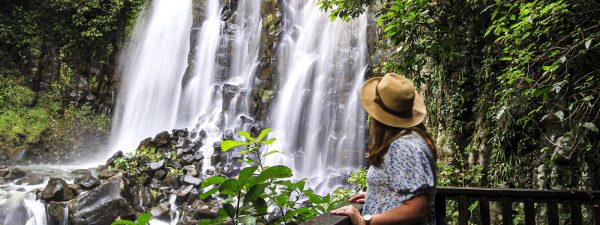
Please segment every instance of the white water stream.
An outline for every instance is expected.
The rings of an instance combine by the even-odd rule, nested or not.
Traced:
[[[279,53],[282,64],[279,69],[281,80],[276,104],[272,111],[271,125],[279,144],[275,148],[284,150],[286,154],[282,156],[273,155],[268,161],[272,164],[294,165],[297,177],[308,178],[311,184],[319,184],[320,193],[330,190],[337,180],[329,184],[332,175],[338,175],[342,168],[355,168],[362,164],[365,141],[364,126],[364,114],[358,101],[358,91],[363,81],[367,63],[366,29],[367,23],[367,16],[362,16],[349,22],[333,21],[315,5],[317,1],[291,0],[285,10],[285,33]]]
[[[175,128],[177,117],[177,108],[181,93],[181,80],[187,65],[187,58],[190,46],[190,35],[192,22],[191,1],[187,0],[154,0],[150,11],[141,16],[134,31],[133,37],[120,61],[120,70],[122,81],[119,91],[111,136],[111,154],[117,150],[132,151],[137,147],[140,141],[147,137],[163,131]]]

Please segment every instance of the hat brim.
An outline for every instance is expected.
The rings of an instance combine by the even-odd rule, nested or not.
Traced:
[[[376,90],[377,84],[381,79],[381,77],[376,77],[365,81],[361,89],[360,96],[361,103],[368,114],[378,121],[389,126],[403,128],[407,128],[415,126],[423,122],[426,115],[426,108],[423,97],[419,93],[415,92],[415,96],[412,111],[405,116],[394,115],[383,110],[374,100],[376,96]]]

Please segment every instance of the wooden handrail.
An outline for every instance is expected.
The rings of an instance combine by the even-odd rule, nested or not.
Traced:
[[[478,202],[478,214],[475,215],[481,225],[490,225],[490,202],[497,202],[501,205],[502,221],[502,225],[512,225],[513,215],[513,210],[512,203],[516,202],[520,203],[524,203],[525,218],[525,225],[531,225],[536,224],[535,217],[535,203],[541,203],[545,204],[547,208],[547,212],[546,216],[550,225],[558,224],[559,219],[558,208],[558,204],[566,204],[570,206],[570,220],[572,225],[578,225],[582,224],[582,204],[592,205],[593,210],[595,225],[600,225],[600,191],[568,191],[524,189],[474,188],[448,187],[438,187],[435,199],[436,225],[446,225],[446,208],[448,199],[456,200],[458,203],[458,225],[467,225],[471,214],[468,209],[470,204],[476,201]],[[351,225],[350,220],[344,216],[333,215],[326,213],[302,224],[305,225]],[[356,207],[361,207],[358,203]]]

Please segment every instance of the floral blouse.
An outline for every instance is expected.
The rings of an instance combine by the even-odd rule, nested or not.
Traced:
[[[363,210],[363,214],[379,214],[399,206],[404,202],[418,195],[425,194],[429,196],[429,211],[426,219],[422,224],[435,224],[434,204],[435,186],[435,157],[423,138],[415,132],[412,132],[399,138],[392,143],[389,148],[383,159],[383,163],[378,167],[374,166],[370,167],[367,174],[367,193],[365,203]]]

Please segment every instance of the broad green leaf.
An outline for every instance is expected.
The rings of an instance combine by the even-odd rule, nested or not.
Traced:
[[[277,138],[271,138],[262,142],[261,143],[261,144],[266,145],[272,144],[276,139]]]
[[[219,187],[219,191],[223,194],[227,194],[231,193],[226,191],[230,191],[234,193],[234,195],[238,192],[239,188],[239,184],[237,180],[235,179],[228,179],[222,183]]]
[[[226,179],[225,177],[219,176],[214,176],[207,178],[201,182],[201,188],[205,188],[211,185],[219,184],[223,183]]]
[[[259,214],[264,215],[268,213],[268,205],[266,201],[263,198],[259,197],[254,201],[253,202],[254,208],[256,209]]]
[[[586,128],[592,132],[598,133],[599,130],[598,129],[594,123],[590,122],[585,122],[587,123],[583,123],[582,126]]]
[[[125,220],[119,220],[112,222],[111,225],[139,225],[133,222],[134,221]]]
[[[314,204],[322,204],[324,202],[322,197],[318,195],[312,193],[308,193],[306,194],[309,199],[308,202]]]
[[[233,148],[242,146],[246,146],[251,144],[253,143],[237,141],[233,140],[223,140],[225,141],[221,142],[221,150],[224,152],[226,152]]]
[[[257,179],[259,183],[261,183],[269,179],[283,178],[287,178],[292,176],[292,170],[289,168],[285,166],[281,165],[277,165],[277,166],[270,167],[264,170],[259,174]]]
[[[252,142],[256,141],[255,140],[248,132],[244,131],[238,131],[237,133],[241,136],[245,137],[248,140]]]
[[[268,134],[271,130],[271,128],[267,128],[263,130],[262,130],[258,137],[256,138],[256,142],[261,142]]]
[[[247,167],[241,170],[239,175],[238,178],[239,185],[243,186],[245,184],[249,177],[251,177],[253,174],[258,168],[258,167],[256,164],[255,166]]]
[[[231,218],[235,217],[236,213],[236,210],[234,206],[230,203],[224,203],[223,205],[223,209],[226,214],[227,215]]]
[[[286,206],[289,201],[289,196],[285,194],[281,194],[277,196],[276,196],[274,200],[275,203],[281,207]]]
[[[217,188],[213,188],[209,190],[201,194],[200,193],[199,199],[202,199],[203,200],[207,198],[213,194],[215,194],[218,190]]]
[[[264,193],[265,187],[266,189],[267,184],[257,184],[253,186],[252,186],[248,192],[246,194],[243,201],[245,203],[253,202],[258,198],[260,194]]]
[[[144,213],[138,216],[137,220],[137,224],[140,225],[145,225],[149,223],[147,222],[149,222],[151,218],[151,214],[149,212],[145,212],[147,213]]]

